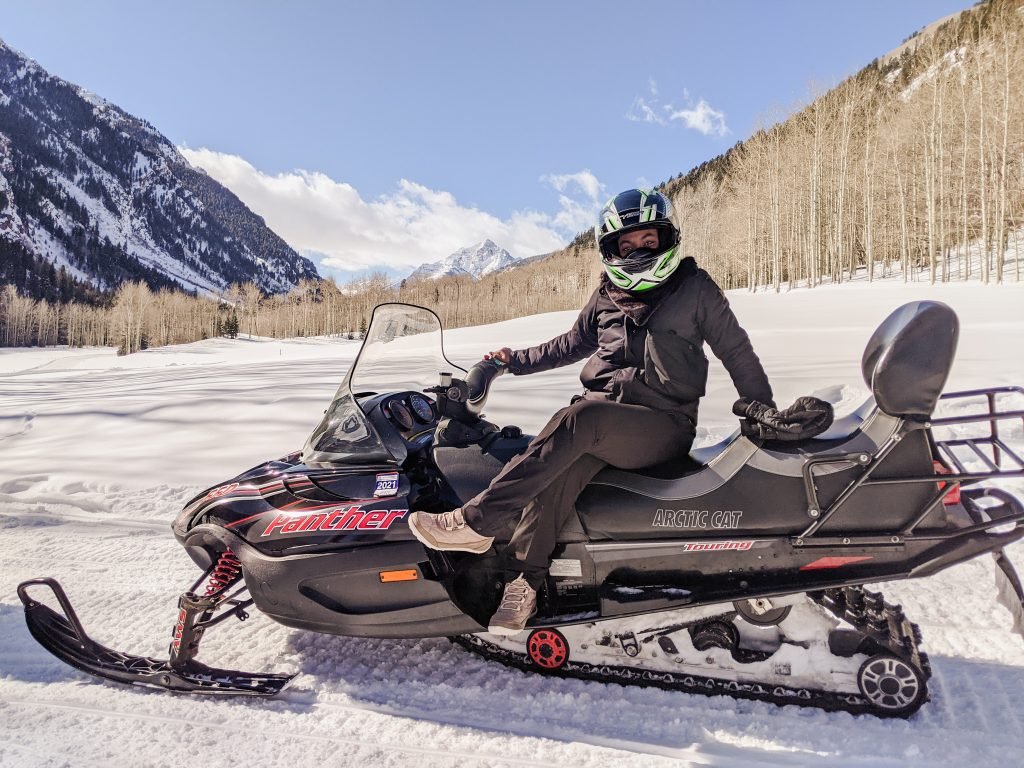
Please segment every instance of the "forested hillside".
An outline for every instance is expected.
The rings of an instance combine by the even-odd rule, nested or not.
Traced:
[[[124,282],[141,281],[153,289],[174,289],[217,295],[233,282],[253,281],[267,292],[288,291],[301,279],[318,277],[313,264],[295,252],[231,192],[204,173],[191,167],[178,150],[151,125],[99,97],[55,76],[0,40],[0,284],[13,285],[20,296],[51,301],[106,299]]]
[[[874,62],[784,121],[766,127],[727,153],[666,184],[680,211],[687,250],[730,286],[763,285],[778,287],[846,280],[870,263],[869,276],[897,269],[907,278],[923,268],[930,282],[975,278],[987,282],[1020,279],[1019,261],[1009,275],[1002,273],[1004,249],[1016,249],[1024,206],[1024,4],[1017,0],[991,0],[945,22],[930,34],[913,39],[900,55]],[[974,275],[966,255],[972,241],[982,252]]]
[[[812,96],[783,120],[765,119],[765,126],[724,154],[660,185],[674,200],[682,227],[684,252],[695,257],[724,287],[777,290],[895,274],[905,280],[941,282],[973,279],[993,283],[1019,280],[1024,236],[1024,0],[989,0],[911,39],[897,54],[875,60],[833,89]],[[376,303],[388,300],[410,301],[435,309],[449,328],[581,306],[597,284],[601,269],[589,230],[553,256],[476,280],[463,277],[408,281],[393,289],[384,275],[338,287],[333,283],[304,280],[288,295],[267,297],[251,284],[235,286],[227,297],[231,306],[124,285],[110,309],[60,310],[54,323],[52,304],[28,302],[8,292],[0,300],[0,338],[6,344],[60,343],[120,345],[129,352],[142,344],[179,343],[223,332],[226,317],[236,313],[241,331],[276,337],[360,332]],[[126,341],[126,329],[133,322],[135,342]],[[73,327],[59,319],[76,317]]]

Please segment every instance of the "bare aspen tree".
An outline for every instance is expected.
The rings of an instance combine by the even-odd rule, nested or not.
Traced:
[[[1006,5],[998,5],[995,11],[1001,30],[998,41],[1002,44],[999,59],[1002,66],[1001,78],[1002,82],[1002,112],[1001,116],[1002,138],[999,156],[999,166],[995,242],[997,250],[996,263],[996,282],[1003,282],[1003,254],[1006,246],[1007,186],[1010,123],[1011,117],[1010,109],[1012,72],[1011,65],[1011,33],[1008,22],[1005,18]],[[1022,11],[1018,7],[1018,16]]]
[[[250,281],[245,283],[241,286],[241,298],[243,310],[246,321],[247,335],[251,339],[254,334],[259,334],[259,313],[261,304],[263,297],[263,293],[255,283]]]
[[[984,80],[982,67],[984,57],[980,51],[976,51],[974,57],[977,69],[978,114],[979,122],[977,134],[979,163],[978,168],[978,177],[980,216],[980,235],[982,255],[981,262],[982,281],[987,284],[990,280],[990,245],[987,212],[987,191],[986,178],[987,172],[985,126],[985,99]],[[981,39],[981,20],[978,16],[978,38]]]
[[[875,264],[875,231],[874,202],[875,148],[878,114],[877,102],[872,98],[866,109],[863,154],[862,197],[863,223],[863,237],[866,271],[868,282],[874,280]]]

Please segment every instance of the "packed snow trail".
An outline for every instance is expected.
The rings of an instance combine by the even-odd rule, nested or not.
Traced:
[[[29,636],[14,586],[24,579],[46,575],[61,579],[87,630],[104,645],[138,654],[165,656],[178,595],[199,572],[174,540],[168,526],[182,505],[200,489],[302,446],[359,348],[357,341],[214,340],[119,358],[110,350],[0,350],[0,764],[7,766],[179,765],[200,755],[204,766],[261,765],[633,765],[814,766],[824,759],[841,766],[1015,765],[1024,747],[1024,642],[1010,631],[1010,616],[996,601],[992,561],[986,556],[928,579],[877,586],[921,626],[933,667],[932,700],[907,722],[521,673],[474,657],[443,639],[388,640],[335,637],[288,629],[255,612],[245,624],[228,621],[205,637],[201,658],[211,665],[299,674],[279,700],[255,701],[180,696],[96,681],[53,658]],[[962,327],[958,360],[946,389],[1024,383],[1024,287],[877,285],[829,287],[783,295],[731,293],[730,298],[768,372],[780,404],[809,393],[825,394],[843,410],[857,406],[867,393],[858,369],[864,344],[877,323],[902,302],[923,297],[942,299],[959,311]],[[579,388],[577,366],[528,377],[503,377],[489,402],[488,418],[533,432]],[[525,346],[567,330],[575,313],[557,313],[446,333],[448,356],[466,366],[497,345]],[[717,441],[735,429],[729,409],[736,392],[714,359],[708,396],[701,406],[700,441]],[[1022,425],[1009,423],[1004,433],[1015,449],[1024,450]],[[1024,545],[1013,546],[1010,559],[1024,569]]]

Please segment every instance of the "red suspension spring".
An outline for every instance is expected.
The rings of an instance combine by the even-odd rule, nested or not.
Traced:
[[[241,576],[241,564],[239,560],[231,550],[227,548],[219,557],[210,576],[205,595],[209,597],[220,593],[230,587]]]

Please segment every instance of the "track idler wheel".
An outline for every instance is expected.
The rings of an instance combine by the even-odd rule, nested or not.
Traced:
[[[691,641],[695,649],[699,651],[704,651],[714,648],[720,648],[731,651],[735,650],[739,643],[739,632],[735,625],[730,622],[715,620],[702,623],[690,628]]]
[[[733,605],[738,614],[751,625],[764,627],[778,625],[788,617],[792,606],[788,605],[776,608],[770,608],[770,603],[765,600],[754,599],[735,601]]]
[[[876,715],[884,717],[907,717],[917,710],[927,698],[926,682],[922,672],[915,665],[891,654],[883,653],[870,657],[861,667],[857,676],[858,685],[861,692],[873,708]]]
[[[559,670],[569,659],[569,645],[564,635],[555,629],[537,629],[530,633],[526,644],[528,656],[533,664],[546,670]]]

